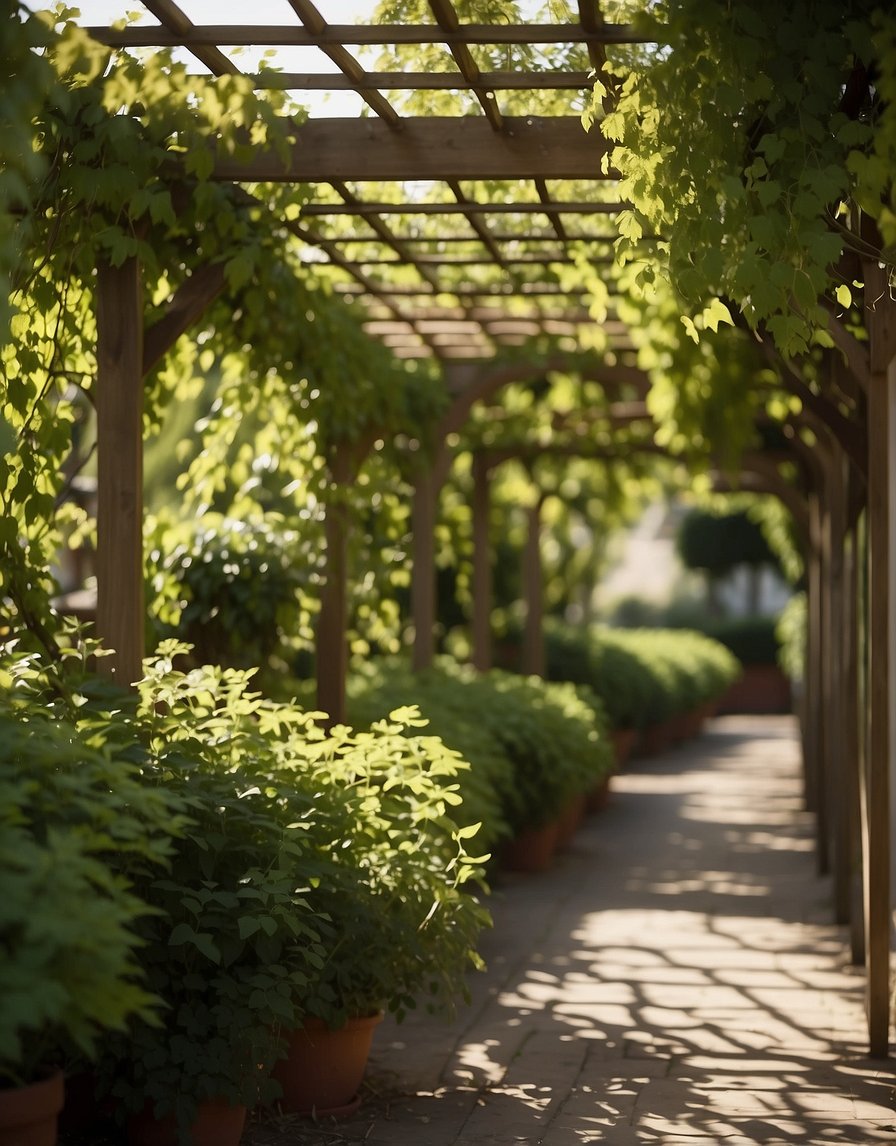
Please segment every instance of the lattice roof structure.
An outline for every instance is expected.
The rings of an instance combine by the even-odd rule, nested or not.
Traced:
[[[294,181],[304,201],[300,216],[283,224],[309,247],[309,257],[333,266],[336,289],[366,307],[366,328],[402,358],[433,357],[445,361],[486,359],[542,334],[563,349],[575,349],[595,326],[587,297],[567,271],[578,260],[611,265],[615,215],[623,209],[613,173],[603,170],[605,144],[597,132],[585,133],[580,114],[608,44],[640,42],[631,26],[603,21],[596,0],[579,0],[578,23],[509,23],[486,26],[461,22],[452,0],[430,0],[428,21],[417,24],[328,23],[353,4],[284,0],[257,9],[272,23],[194,23],[196,0],[143,0],[144,18],[129,27],[89,24],[90,6],[85,7],[90,34],[103,43],[131,50],[171,49],[195,72],[251,74],[255,87],[284,89],[302,106],[322,92],[352,94],[360,115],[311,116],[301,124],[289,163],[264,153],[248,164],[219,163],[217,177],[244,183]],[[609,348],[624,357],[631,349],[625,328],[612,313],[601,326]],[[451,114],[418,114],[421,92],[446,104]],[[433,67],[422,72],[415,54],[422,50]]]

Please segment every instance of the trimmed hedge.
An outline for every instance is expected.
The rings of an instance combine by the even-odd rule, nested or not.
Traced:
[[[554,621],[546,629],[546,672],[550,680],[567,680],[588,686],[599,699],[611,728],[640,728],[672,718],[718,698],[737,677],[741,668],[735,656],[719,642],[696,631],[672,629],[618,629],[599,625],[585,631]]]
[[[750,616],[728,619],[717,623],[707,630],[707,634],[725,646],[744,665],[773,665],[779,662],[781,647],[781,640],[777,630],[778,618],[770,616]]]
[[[472,766],[459,779],[463,803],[454,814],[466,823],[483,822],[477,841],[486,849],[523,828],[537,826],[554,818],[575,794],[587,792],[612,768],[612,748],[606,733],[606,723],[600,701],[586,689],[569,683],[552,683],[496,670],[483,675],[448,658],[440,658],[431,669],[415,675],[405,661],[386,660],[370,663],[349,682],[349,720],[355,727],[366,727],[400,704],[415,704],[429,723],[428,731],[461,754]]]

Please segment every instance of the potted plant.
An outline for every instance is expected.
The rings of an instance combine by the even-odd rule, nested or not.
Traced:
[[[472,829],[458,830],[446,812],[457,798],[454,781],[462,763],[435,738],[405,736],[414,715],[364,734],[338,728],[328,733],[298,707],[266,700],[249,690],[250,672],[204,668],[181,673],[172,665],[182,646],[169,644],[148,664],[138,716],[142,743],[161,785],[175,789],[191,815],[164,877],[141,884],[138,891],[156,911],[141,924],[141,959],[148,982],[166,1005],[161,1025],[135,1024],[125,1040],[108,1040],[103,1082],[140,1123],[131,1138],[142,1143],[145,1126],[159,1119],[168,1138],[193,1134],[200,1099],[246,1106],[275,1099],[279,1088],[271,1073],[289,1038],[311,1016],[339,1028],[350,1015],[388,1008],[398,1016],[421,996],[440,1006],[464,990],[463,973],[476,962],[474,939],[488,916],[468,887],[480,871],[463,846]]]
[[[286,771],[318,793],[317,815],[308,820],[308,836],[331,872],[309,892],[309,900],[330,925],[323,966],[302,1000],[303,1022],[288,1035],[289,1052],[274,1072],[283,1089],[283,1109],[341,1115],[354,1108],[374,1028],[385,1011],[398,1018],[421,1003],[434,1012],[450,1011],[458,997],[466,996],[465,972],[481,964],[475,946],[478,933],[490,918],[473,890],[481,874],[480,859],[468,855],[465,842],[476,833],[476,826],[458,828],[447,811],[458,802],[456,779],[464,764],[436,737],[408,734],[424,723],[416,709],[406,707],[361,733],[341,726],[325,734],[308,726],[292,737],[278,773]],[[333,1045],[347,1069],[337,1076],[336,1065],[324,1065],[323,1056]],[[330,815],[320,815],[320,805],[330,805]]]
[[[139,769],[112,737],[95,728],[85,735],[76,727],[76,715],[86,700],[76,687],[35,658],[7,656],[0,666],[0,861],[4,873],[0,912],[0,941],[5,955],[0,963],[0,1143],[54,1142],[57,1117],[63,1104],[63,1070],[94,1058],[98,1041],[136,1017],[151,1023],[158,1001],[140,975],[137,930],[148,910],[119,872],[123,863],[135,870],[158,871],[171,853],[170,839],[182,821],[180,801],[145,786]],[[27,1138],[25,1122],[32,1107],[39,1124],[38,1138]]]
[[[126,1038],[107,1040],[107,1088],[128,1116],[131,1143],[175,1142],[190,1129],[190,1141],[201,1141],[202,1127],[211,1119],[210,1140],[217,1146],[238,1142],[247,1109],[274,1096],[269,1070],[281,1049],[277,1026],[296,1023],[301,998],[321,958],[321,920],[315,919],[295,875],[300,865],[310,869],[296,831],[287,831],[264,794],[247,791],[252,786],[239,773],[215,777],[196,773],[186,786],[192,821],[173,858],[170,872],[140,888],[142,896],[157,910],[141,924],[141,961],[149,984],[165,1004],[160,1023],[133,1023]],[[227,1139],[220,1122],[229,1109]]]
[[[176,645],[149,663],[136,716],[142,752],[160,790],[174,792],[188,813],[165,872],[138,882],[137,891],[153,911],[139,922],[141,966],[147,983],[164,1005],[156,1021],[133,1021],[124,1035],[107,1038],[100,1064],[100,1087],[116,1101],[133,1146],[181,1142],[238,1143],[247,1110],[278,1093],[270,1072],[283,1047],[279,1028],[297,1024],[301,1000],[323,959],[326,921],[316,916],[304,891],[325,875],[325,862],[314,853],[298,820],[297,796],[290,790],[285,796],[240,766],[245,756],[270,754],[275,735],[260,721],[261,703],[245,688],[249,675],[202,668],[185,675],[175,671],[167,654],[179,651]]]

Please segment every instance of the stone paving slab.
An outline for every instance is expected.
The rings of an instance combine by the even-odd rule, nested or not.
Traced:
[[[796,729],[789,717],[727,717],[714,721],[698,741],[660,757],[636,761],[616,778],[609,808],[587,820],[572,846],[544,875],[499,875],[493,890],[494,927],[482,945],[489,969],[471,981],[473,1003],[449,1026],[415,1014],[400,1027],[387,1020],[377,1031],[363,1107],[350,1121],[318,1126],[298,1123],[276,1146],[332,1146],[346,1142],[377,1146],[583,1146],[662,1146],[859,1143],[896,1142],[896,1070],[893,1063],[866,1059],[862,972],[848,965],[846,935],[830,923],[830,887],[815,871],[810,820],[801,809]],[[266,1146],[263,1126],[246,1135],[248,1146]]]

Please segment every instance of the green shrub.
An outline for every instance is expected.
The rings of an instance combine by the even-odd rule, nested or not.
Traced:
[[[172,835],[182,831],[184,804],[178,796],[147,785],[127,746],[84,712],[87,698],[81,691],[64,689],[52,669],[35,659],[6,657],[0,666],[0,862],[4,874],[0,907],[0,1086],[33,1082],[44,1069],[94,1057],[99,1041],[137,1017],[147,1024],[159,1021],[158,999],[141,971],[138,932],[148,919],[147,906],[128,884],[142,873],[148,879],[173,857]]]
[[[652,628],[621,629],[600,625],[583,630],[552,619],[545,626],[546,677],[554,681],[567,681],[586,687],[611,728],[642,728],[651,723],[662,721],[720,695],[740,671],[732,655],[719,643],[696,631]]]
[[[750,616],[739,618],[731,618],[707,627],[706,633],[729,649],[743,665],[777,665],[780,653],[780,644],[777,632],[777,617]]]
[[[446,812],[457,799],[454,777],[463,763],[427,738],[403,735],[412,717],[358,736],[343,728],[328,734],[299,708],[262,699],[249,688],[251,673],[213,668],[178,672],[170,658],[184,649],[172,643],[150,662],[136,718],[148,756],[167,784],[185,798],[192,819],[165,877],[138,886],[141,896],[156,909],[142,930],[142,959],[150,983],[166,1004],[164,1028],[138,1025],[127,1040],[110,1040],[107,1050],[113,1092],[132,1110],[149,1096],[160,1114],[174,1110],[182,1127],[189,1122],[198,1099],[215,1096],[251,1105],[275,1097],[276,1086],[267,1075],[283,1047],[282,1032],[294,1028],[311,1012],[338,1026],[350,1012],[387,1007],[399,1015],[422,998],[443,1009],[466,990],[465,971],[478,963],[474,942],[488,915],[470,890],[481,870],[466,854],[465,838]]]
[[[272,1064],[281,1047],[277,1026],[300,1025],[301,999],[321,967],[329,931],[327,921],[317,917],[304,891],[321,869],[298,828],[289,831],[266,793],[254,789],[249,777],[238,772],[218,775],[200,769],[181,743],[163,762],[172,771],[165,784],[184,796],[192,818],[163,877],[138,883],[137,890],[154,911],[142,921],[140,960],[149,985],[164,1002],[161,1024],[134,1023],[126,1035],[109,1038],[104,1048],[104,1078],[125,1112],[135,1113],[151,1100],[159,1117],[173,1112],[182,1128],[190,1124],[198,1102],[212,1097],[250,1106],[276,1096],[277,1090],[259,1064]]]
[[[366,733],[324,729],[297,707],[265,700],[250,690],[251,672],[205,668],[181,672],[172,663],[188,650],[170,642],[149,663],[139,697],[102,689],[56,695],[38,678],[20,703],[6,698],[0,711],[0,742],[5,748],[0,774],[0,852],[11,874],[0,916],[0,934],[12,955],[0,969],[0,1042],[7,1076],[21,1078],[66,1036],[87,1056],[104,1033],[97,1071],[101,1090],[117,1097],[122,1115],[151,1101],[159,1115],[175,1113],[182,1137],[202,1098],[217,1097],[250,1105],[277,1095],[269,1073],[286,1044],[284,1034],[312,1013],[337,1026],[349,1013],[387,1007],[399,1017],[419,1002],[444,1011],[467,992],[466,971],[481,964],[474,945],[489,916],[479,900],[481,865],[466,849],[475,827],[459,828],[449,813],[459,802],[457,778],[466,765],[432,736],[420,735],[420,715],[408,708]]]
[[[752,519],[747,510],[736,510],[722,514],[693,508],[683,518],[676,540],[677,551],[686,568],[704,570],[711,577],[722,577],[739,565],[780,567],[777,555],[771,550],[760,525]]]
[[[397,693],[412,699],[444,742],[462,753],[472,766],[461,780],[462,810],[483,821],[482,846],[492,849],[498,840],[523,827],[536,825],[552,818],[575,792],[588,790],[609,767],[611,760],[600,702],[585,689],[522,677],[496,670],[483,675],[448,658],[441,658],[432,669],[412,675],[405,662],[388,661],[369,666],[351,683],[350,710],[354,722],[365,723],[383,710]]]
[[[504,811],[513,785],[513,766],[487,717],[487,696],[470,685],[459,668],[460,679],[445,671],[448,659],[440,659],[438,666],[421,673],[412,672],[407,661],[395,658],[372,661],[359,667],[349,680],[348,712],[351,724],[365,729],[410,699],[427,721],[429,730],[471,765],[458,776],[459,792],[462,802],[455,812],[463,826],[482,824],[476,845],[484,852],[492,852],[498,841],[511,833]]]
[[[631,630],[600,629],[594,636],[599,641],[620,646],[636,658],[649,682],[646,704],[639,712],[638,727],[662,722],[718,697],[739,674],[739,663],[720,643],[702,634],[686,630],[651,629]]]
[[[146,538],[147,576],[150,592],[150,614],[154,619],[154,642],[175,637],[193,646],[195,661],[241,668],[265,665],[273,654],[289,661],[296,653],[298,636],[307,632],[308,589],[321,564],[318,550],[309,539],[288,528],[277,514],[270,513],[251,522],[207,512],[200,521],[178,522],[157,518]]]
[[[548,677],[553,680],[568,680],[586,685],[598,699],[611,728],[640,727],[645,719],[644,715],[654,702],[656,687],[653,674],[623,640],[615,640],[613,631],[602,627],[586,631],[552,622],[546,630],[546,656]]]

